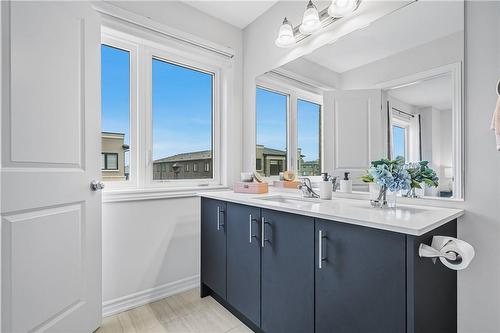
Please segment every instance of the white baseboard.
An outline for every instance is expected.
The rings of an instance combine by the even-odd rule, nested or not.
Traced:
[[[198,275],[172,282],[166,284],[142,291],[111,300],[103,302],[103,318],[112,315],[161,299],[199,286],[200,280],[200,276]]]

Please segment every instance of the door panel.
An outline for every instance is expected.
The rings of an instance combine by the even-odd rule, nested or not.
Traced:
[[[260,326],[260,237],[260,208],[228,203],[227,206],[227,301],[236,309],[252,321],[255,325]]]
[[[210,199],[202,198],[201,247],[201,282],[205,284],[221,297],[226,299],[226,210],[226,203],[224,202]]]
[[[325,116],[324,123],[334,129],[333,134],[325,139],[325,150],[332,152],[324,155],[334,157],[325,159],[325,167],[339,174],[346,171],[351,172],[352,178],[355,183],[361,174],[365,172],[371,161],[386,156],[387,150],[387,113],[381,109],[382,92],[378,89],[372,90],[360,90],[334,91],[325,93]]]
[[[315,253],[316,271],[316,333],[334,333],[369,332],[374,333],[405,332],[406,311],[405,280],[405,235],[342,223],[316,219],[316,249]],[[319,268],[319,254],[325,259]],[[319,239],[320,230],[324,236],[320,244]]]
[[[40,330],[67,332],[91,332],[99,326],[101,319],[101,193],[90,191],[89,182],[100,177],[100,59],[100,23],[97,15],[87,2],[1,2],[2,54],[2,147],[1,192],[2,332],[22,332]]]
[[[313,218],[262,209],[262,217],[266,220],[265,231],[265,237],[266,241],[262,250],[262,309],[261,328],[268,333],[314,332],[314,222]]]

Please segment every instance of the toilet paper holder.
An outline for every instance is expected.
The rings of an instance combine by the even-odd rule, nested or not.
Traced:
[[[462,257],[457,252],[453,251],[448,251],[444,253],[441,252],[434,248],[434,247],[421,243],[419,247],[419,256],[422,257],[426,257],[431,258],[434,264],[435,264],[438,258],[444,258],[451,262],[454,262],[459,263],[462,261]]]

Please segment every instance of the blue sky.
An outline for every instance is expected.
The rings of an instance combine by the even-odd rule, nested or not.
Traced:
[[[304,161],[313,161],[319,159],[320,126],[320,115],[321,109],[320,105],[310,102],[302,100],[298,100],[297,109],[297,113],[298,122],[297,120],[298,136],[298,147],[302,149],[301,155],[304,155]]]
[[[399,156],[405,157],[405,129],[398,126],[393,126],[393,156],[391,157],[395,158]]]
[[[286,140],[287,108],[287,96],[263,89],[257,87],[256,94],[256,143],[273,149],[286,150],[287,146]]]
[[[208,74],[154,59],[152,68],[153,72],[153,160],[181,153],[206,150],[211,149],[212,132],[212,94],[213,76]]]
[[[129,60],[129,52],[103,45],[101,46],[101,60],[102,64],[101,69],[101,88],[102,108],[101,123],[102,131],[110,132],[125,133],[125,144],[130,144],[130,123],[129,119],[130,101],[130,83]]]

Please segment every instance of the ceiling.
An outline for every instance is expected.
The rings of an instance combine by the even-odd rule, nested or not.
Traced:
[[[245,28],[249,24],[275,4],[277,1],[262,0],[246,1],[236,1],[232,0],[220,1],[202,1],[184,1],[182,2],[201,11],[211,16],[221,20],[234,26],[241,29]]]
[[[407,50],[464,30],[464,11],[463,2],[457,1],[418,1],[384,17],[365,28],[356,31],[338,40],[315,51],[306,58],[338,73],[342,73]]]
[[[441,110],[445,110],[452,109],[452,82],[451,75],[445,75],[419,82],[414,84],[387,91],[389,95],[399,100],[411,105],[421,107],[432,107]]]

